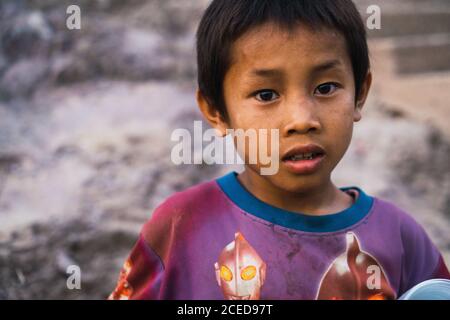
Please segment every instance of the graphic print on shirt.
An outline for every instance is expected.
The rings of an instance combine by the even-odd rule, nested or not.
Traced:
[[[266,273],[266,265],[254,248],[248,242],[240,232],[235,233],[235,240],[228,244],[222,251],[219,256],[218,261],[214,264],[217,283],[221,288],[225,299],[230,300],[259,300],[261,288],[264,284]]]
[[[132,265],[130,260],[127,260],[124,264],[121,270],[119,275],[119,279],[116,287],[113,292],[112,292],[108,298],[108,300],[128,300],[131,296],[133,292],[133,289],[127,280],[127,278],[132,269]]]
[[[376,259],[366,252],[362,251],[358,239],[354,233],[348,232],[346,236],[347,250],[335,259],[322,278],[317,296],[317,300],[386,300],[395,299],[395,294],[388,281],[383,269]]]

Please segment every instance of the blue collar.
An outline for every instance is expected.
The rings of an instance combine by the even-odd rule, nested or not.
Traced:
[[[244,211],[272,223],[288,228],[308,232],[316,232],[320,233],[327,232],[333,232],[348,228],[362,220],[371,210],[373,203],[373,198],[364,193],[362,190],[356,187],[342,188],[341,190],[345,191],[351,189],[356,189],[359,193],[359,197],[351,207],[338,213],[320,216],[314,216],[302,214],[281,209],[273,206],[260,200],[244,188],[238,180],[236,172],[232,172],[216,180],[219,185],[228,198]]]

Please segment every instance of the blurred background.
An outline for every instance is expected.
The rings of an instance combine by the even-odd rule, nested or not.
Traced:
[[[172,193],[240,168],[221,166],[193,165],[176,166],[170,161],[171,133],[176,128],[193,129],[193,120],[202,120],[195,103],[196,73],[194,37],[197,24],[209,0],[29,0],[0,0],[0,299],[105,299],[115,286],[120,268],[137,238],[141,226],[151,215],[153,209]],[[369,31],[374,84],[361,122],[356,125],[354,138],[350,149],[333,177],[339,186],[359,185],[370,194],[392,201],[412,214],[424,227],[450,264],[450,19],[450,0],[358,0],[363,18],[369,5],[378,5],[381,9],[381,29]],[[68,30],[66,8],[74,3],[81,8],[81,30]],[[81,290],[67,290],[67,265],[78,265],[81,269]]]

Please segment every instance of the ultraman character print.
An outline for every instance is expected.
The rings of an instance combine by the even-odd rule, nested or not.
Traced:
[[[130,260],[127,260],[124,264],[120,272],[119,279],[117,285],[115,289],[110,295],[108,298],[110,300],[128,300],[131,296],[133,292],[133,289],[127,280],[127,278],[132,269],[132,265]]]
[[[395,295],[380,264],[368,253],[361,250],[358,239],[354,233],[350,232],[346,234],[347,250],[334,260],[323,277],[318,292],[317,299],[322,300],[388,300],[395,299]]]
[[[247,241],[240,232],[235,234],[235,240],[226,246],[220,254],[218,261],[215,264],[215,270],[217,283],[221,288],[225,299],[230,300],[259,300],[261,288],[264,284],[266,273],[266,265],[256,251]]]

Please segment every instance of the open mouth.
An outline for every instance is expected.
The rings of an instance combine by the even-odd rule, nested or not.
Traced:
[[[310,145],[302,145],[292,148],[287,152],[286,152],[282,158],[282,161],[295,161],[310,160],[314,160],[315,158],[322,157],[326,154],[323,148],[317,145],[313,144],[308,144]]]
[[[300,145],[290,149],[288,152],[286,152],[282,158],[282,160],[288,170],[296,174],[310,174],[317,171],[320,167],[323,160],[325,156],[325,152],[323,148],[317,145],[313,144],[307,145]]]
[[[284,161],[295,161],[308,160],[312,160],[323,155],[323,153],[301,153],[293,156],[291,156],[285,159]]]

